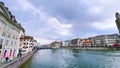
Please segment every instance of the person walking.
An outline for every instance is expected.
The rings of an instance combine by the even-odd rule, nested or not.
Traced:
[[[13,58],[11,55],[10,60],[11,63],[13,59]]]
[[[6,63],[8,63],[8,59],[10,58],[6,57]]]

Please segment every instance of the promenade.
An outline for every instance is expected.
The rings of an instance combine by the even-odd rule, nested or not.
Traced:
[[[5,63],[4,62],[0,62],[0,68],[3,68],[1,67],[5,65]]]
[[[27,61],[29,58],[33,56],[36,51],[36,50],[33,51],[26,54],[22,54],[22,56],[17,58],[14,58],[11,63],[9,59],[9,62],[8,63],[2,62],[0,64],[0,68],[17,68]]]
[[[4,68],[2,67],[8,64],[12,63],[17,60],[21,58],[21,57],[17,58],[18,57],[14,58],[13,59],[10,63],[10,59],[9,58],[8,63],[5,63],[5,60],[4,62],[0,62],[0,68]],[[22,54],[22,57],[23,57],[28,54]]]

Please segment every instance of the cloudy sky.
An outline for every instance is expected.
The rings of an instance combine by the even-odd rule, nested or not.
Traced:
[[[26,31],[26,35],[34,36],[35,40],[36,39],[43,44],[49,43],[54,40],[67,40],[75,38],[84,38],[93,36],[98,35],[105,34],[109,34],[118,33],[118,31],[115,22],[115,13],[120,11],[120,0],[0,0],[3,1],[5,4],[16,18],[19,23],[24,27]]]

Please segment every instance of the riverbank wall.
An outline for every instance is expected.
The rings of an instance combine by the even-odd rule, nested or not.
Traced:
[[[61,47],[63,48],[74,49],[87,50],[120,50],[120,47]]]
[[[18,68],[23,64],[30,58],[33,56],[36,51],[37,50],[33,51],[29,53],[28,53],[21,57],[16,59],[9,63],[8,63],[1,67],[0,68]]]

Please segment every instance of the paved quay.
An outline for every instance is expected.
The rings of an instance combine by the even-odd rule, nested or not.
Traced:
[[[6,63],[1,63],[1,64],[0,68],[18,68],[30,58],[33,56],[36,51],[36,50],[33,51],[26,54],[24,54],[20,57],[18,58],[14,58],[16,59],[12,60],[12,62],[9,61],[9,62],[5,64]]]
[[[4,65],[6,64],[4,62],[0,62],[0,68],[2,68],[3,64]]]
[[[28,54],[23,54],[21,57],[17,58],[18,57],[14,58],[10,63],[10,59],[7,64],[6,62],[5,64],[5,60],[4,62],[0,62],[0,68],[3,68],[4,65],[9,64],[17,60],[26,55]]]

